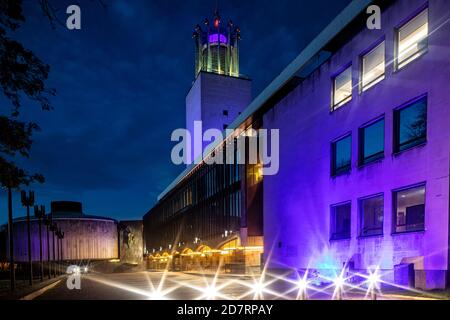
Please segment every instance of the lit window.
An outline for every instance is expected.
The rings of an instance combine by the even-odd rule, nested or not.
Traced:
[[[418,57],[425,53],[428,47],[428,9],[426,9],[408,22],[398,30],[397,53],[397,69],[399,69],[406,65]]]
[[[361,223],[360,230],[360,235],[364,236],[383,235],[384,204],[384,196],[382,195],[377,196],[361,200],[360,203],[360,219]]]
[[[395,228],[395,232],[419,231],[424,230],[425,206],[425,185],[404,190],[398,191],[394,193],[395,217],[394,221],[396,222]]]
[[[384,141],[385,137],[384,133],[385,123],[384,118],[360,129],[359,140],[360,138],[359,147],[359,164],[362,165],[378,160],[384,157]]]
[[[332,176],[334,176],[345,173],[349,172],[351,168],[351,142],[352,140],[350,135],[343,138],[332,143]]]
[[[385,77],[385,43],[384,41],[368,53],[362,57],[362,74],[361,91],[364,91],[368,89],[384,79]]]
[[[427,98],[425,97],[401,109],[395,111],[394,116],[395,126],[394,128],[395,132],[394,151],[399,152],[403,151],[426,142],[427,130]]]
[[[331,240],[347,239],[351,237],[351,203],[347,203],[341,205],[331,206]]]
[[[334,78],[333,89],[333,110],[337,109],[352,99],[352,77],[351,66]]]

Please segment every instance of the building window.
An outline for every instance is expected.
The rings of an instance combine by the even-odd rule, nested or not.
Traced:
[[[352,73],[351,66],[350,66],[334,78],[333,83],[333,110],[337,109],[352,99]]]
[[[381,43],[361,58],[361,66],[362,70],[361,79],[361,92],[362,92],[368,89],[384,79],[385,77],[385,43],[384,41]]]
[[[397,110],[394,113],[394,152],[400,152],[406,150],[418,145],[425,143],[427,138],[427,98],[425,97],[412,103],[407,106]]]
[[[359,129],[359,164],[364,165],[369,163],[380,159],[384,157],[385,123],[384,118]]]
[[[351,236],[351,203],[347,203],[345,204],[337,205],[331,207],[331,240],[349,239]]]
[[[396,69],[400,69],[425,53],[428,47],[428,7],[404,25],[397,30],[397,50]]]
[[[425,185],[394,192],[394,211],[395,215],[394,220],[396,223],[394,231],[398,233],[412,231],[420,231],[424,230],[425,210]]]
[[[384,195],[379,195],[377,196],[368,198],[360,200],[360,236],[366,236],[383,235],[384,204]]]
[[[332,143],[332,176],[337,176],[337,175],[349,172],[351,169],[351,141],[352,143],[351,134],[345,137]]]
[[[228,114],[228,110],[223,110],[223,114],[224,116],[228,116],[229,112]]]

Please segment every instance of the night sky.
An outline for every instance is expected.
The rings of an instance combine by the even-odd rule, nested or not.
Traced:
[[[54,30],[40,10],[37,0],[23,0],[26,20],[20,30],[10,35],[52,67],[47,86],[57,89],[57,96],[51,99],[54,110],[49,112],[41,111],[37,105],[24,99],[20,118],[37,121],[43,130],[35,134],[31,158],[21,162],[27,169],[45,174],[46,184],[32,186],[38,202],[49,207],[51,200],[68,200],[83,201],[84,213],[109,216],[118,219],[141,219],[155,202],[157,197],[185,167],[170,164],[170,151],[174,144],[169,139],[173,129],[185,127],[185,97],[194,78],[194,44],[191,37],[194,26],[212,15],[217,2],[223,22],[231,18],[242,30],[242,39],[240,50],[240,72],[253,79],[253,96],[256,97],[351,0],[271,0],[246,1],[240,0],[215,1],[121,0],[105,0],[106,9],[94,1],[51,1],[61,10],[59,16],[65,22],[65,9],[70,4],[79,3],[82,11],[82,30],[71,31],[58,24]],[[6,190],[0,190],[0,224],[7,221]],[[14,216],[22,216],[25,211],[21,208],[19,194],[14,194]],[[0,96],[0,113],[7,113],[10,105]]]

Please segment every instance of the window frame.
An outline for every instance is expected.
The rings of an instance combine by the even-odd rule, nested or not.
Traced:
[[[362,167],[381,160],[385,158],[386,148],[386,118],[384,114],[367,123],[358,128],[358,167]],[[381,121],[384,121],[383,130],[384,135],[383,136],[383,151],[370,156],[366,159],[364,155],[365,137],[365,130],[373,125],[374,125]]]
[[[352,169],[352,163],[353,155],[352,156],[353,139],[352,134],[353,133],[349,132],[345,134],[336,139],[331,142],[331,177],[333,178],[350,173]],[[345,138],[350,138],[350,163],[346,169],[341,169],[338,171],[336,167],[336,147],[337,143],[341,141],[347,139]]]
[[[350,62],[339,70],[339,71],[333,74],[331,78],[332,80],[331,104],[331,112],[333,112],[341,108],[351,101],[352,101],[353,97],[353,66],[351,62]],[[348,70],[349,68],[350,69],[351,87],[351,95],[346,98],[342,100],[337,103],[335,103],[336,83],[336,79],[341,75]]]
[[[429,7],[428,2],[416,10],[416,11],[394,28],[394,72],[398,72],[398,71],[402,70],[413,62],[417,60],[428,52],[429,48],[429,38],[430,34],[428,31],[428,35],[426,39],[427,43],[426,48],[419,51],[405,59],[401,63],[399,60],[400,32],[402,28],[403,28],[409,23],[417,17],[426,10],[428,10],[427,15],[427,22],[429,25],[430,19]]]
[[[382,193],[379,193],[363,197],[358,199],[358,234],[360,238],[377,237],[384,236],[385,214],[385,196],[384,192],[380,192]],[[383,197],[383,220],[381,228],[381,233],[375,234],[363,234],[363,228],[364,218],[363,213],[364,215],[363,208],[363,201],[364,201],[377,198],[379,197]]]
[[[350,199],[349,201],[341,202],[336,204],[330,205],[330,224],[329,237],[330,241],[350,240],[352,237],[351,223],[352,221],[352,202]],[[335,222],[336,221],[335,216],[335,208],[345,206],[346,206],[348,205],[350,206],[349,219],[349,234],[341,237],[336,237]]]
[[[379,83],[386,79],[386,63],[387,59],[386,40],[385,36],[374,43],[371,47],[360,54],[359,59],[359,66],[360,64],[359,71],[360,78],[359,85],[359,93],[360,95],[375,86]],[[383,74],[370,82],[364,86],[364,58],[371,53],[376,50],[379,46],[383,44],[384,43],[384,70]]]
[[[393,154],[397,155],[412,149],[419,146],[426,145],[428,140],[428,113],[429,103],[428,94],[424,94],[411,100],[394,109],[393,114]],[[426,128],[425,137],[421,139],[414,139],[410,140],[406,143],[400,144],[400,115],[403,110],[405,110],[421,100],[426,100],[426,121],[427,125]],[[419,141],[418,142],[404,149],[401,149],[403,144],[404,145],[414,142],[415,140]]]
[[[392,235],[404,234],[409,233],[420,233],[426,231],[427,203],[426,199],[427,191],[427,186],[426,182],[421,182],[419,183],[400,188],[392,190],[392,224],[391,222],[392,230]],[[413,230],[397,231],[397,213],[398,215],[397,208],[397,196],[399,192],[415,189],[421,187],[425,189],[424,201],[423,206],[424,204],[424,211],[423,228],[421,229]]]

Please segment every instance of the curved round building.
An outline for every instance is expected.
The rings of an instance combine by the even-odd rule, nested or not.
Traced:
[[[56,235],[53,238],[53,232],[41,220],[41,233],[43,256],[44,261],[48,259],[50,252],[50,258],[53,259],[53,239],[55,239],[55,257],[67,261],[92,260],[99,260],[114,259],[118,258],[118,222],[113,219],[105,217],[84,214],[82,210],[82,204],[79,202],[65,201],[55,201],[51,203],[51,211],[49,214],[59,230],[64,233],[64,238],[59,241]],[[20,262],[24,262],[28,261],[27,228],[27,222],[26,217],[14,219],[14,256],[16,261]],[[33,215],[33,211],[30,207],[32,260],[39,261],[40,242],[39,231],[39,219]]]

